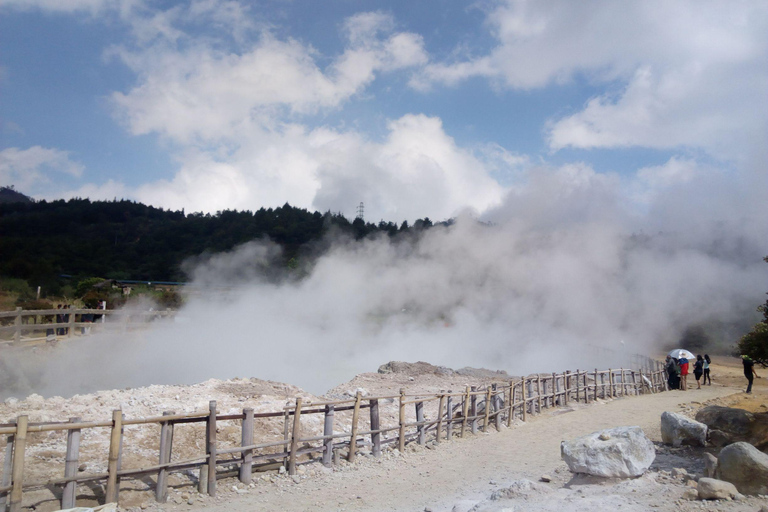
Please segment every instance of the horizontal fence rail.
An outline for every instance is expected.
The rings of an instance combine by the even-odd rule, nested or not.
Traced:
[[[80,418],[72,418],[67,422],[30,423],[26,415],[20,416],[12,423],[0,424],[0,435],[7,436],[0,486],[0,512],[21,510],[25,490],[61,487],[61,509],[74,508],[78,483],[101,482],[106,484],[105,503],[118,502],[122,480],[153,475],[157,502],[167,501],[168,477],[171,472],[197,471],[198,492],[215,496],[218,480],[232,475],[245,484],[251,483],[253,472],[285,467],[289,475],[295,475],[299,464],[317,462],[329,467],[338,463],[341,455],[353,463],[361,447],[369,448],[372,456],[380,457],[383,446],[391,444],[402,452],[408,443],[426,444],[429,438],[437,443],[480,431],[487,432],[540,413],[545,409],[568,405],[572,402],[590,403],[596,400],[667,391],[665,370],[595,369],[596,370],[533,375],[503,383],[430,393],[407,394],[405,389],[392,396],[364,396],[358,391],[353,399],[310,403],[298,398],[280,411],[255,413],[253,408],[245,408],[238,414],[219,414],[215,401],[209,402],[209,411],[185,414],[166,411],[160,416],[145,418],[126,418],[120,410],[114,410],[111,420],[83,422]],[[38,481],[24,481],[25,453],[30,436],[59,431],[66,436],[66,457],[62,477]],[[154,424],[159,443],[156,465],[133,468],[123,468],[123,445],[131,441],[124,428]],[[87,429],[109,429],[109,445],[105,472],[78,473],[80,435]],[[205,437],[204,452],[174,460],[173,441],[175,427],[188,423]],[[283,419],[282,439],[256,441],[257,420]],[[217,435],[217,424],[235,421],[241,432],[239,446],[226,446]],[[322,433],[317,435],[301,421],[309,415],[323,415]],[[385,407],[396,421],[393,425],[382,425],[382,411]],[[350,414],[352,419],[345,416],[345,432],[335,432],[334,426],[340,426],[340,414]]]
[[[108,328],[117,328],[125,330],[132,326],[143,325],[161,318],[172,318],[177,314],[176,310],[150,311],[123,309],[89,309],[83,308],[73,309],[25,310],[16,307],[16,311],[0,312],[0,341],[22,342],[24,335],[28,338],[36,338],[47,337],[53,340],[61,338],[70,338],[76,335],[86,335],[92,332]]]

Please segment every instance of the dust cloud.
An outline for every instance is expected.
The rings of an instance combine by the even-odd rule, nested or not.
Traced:
[[[686,326],[705,325],[717,343],[730,344],[757,319],[755,308],[764,298],[768,268],[761,259],[768,253],[768,208],[760,197],[764,175],[736,176],[703,170],[695,180],[657,192],[637,189],[637,183],[577,166],[532,169],[499,206],[482,214],[458,213],[454,224],[391,239],[383,236],[356,242],[331,233],[324,255],[278,280],[266,273],[280,253],[269,241],[250,242],[230,252],[197,261],[190,271],[196,284],[188,289],[187,303],[175,319],[129,334],[107,333],[60,343],[57,349],[5,356],[3,396],[23,396],[32,391],[45,395],[61,395],[148,384],[193,383],[212,378],[253,377],[292,383],[316,394],[391,360],[422,361],[456,368],[470,366],[507,370],[510,374],[627,365],[630,354],[655,354],[678,341]]]

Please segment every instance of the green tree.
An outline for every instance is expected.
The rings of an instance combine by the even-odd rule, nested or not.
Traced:
[[[738,349],[740,354],[749,356],[757,363],[764,367],[768,367],[768,299],[764,304],[758,306],[757,310],[763,314],[763,320],[756,324],[751,331],[742,337],[738,344]],[[768,263],[768,256],[763,259]]]

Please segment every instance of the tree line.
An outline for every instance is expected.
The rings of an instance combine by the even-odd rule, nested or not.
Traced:
[[[0,203],[0,278],[23,280],[33,287],[41,286],[44,294],[59,295],[63,286],[75,286],[82,279],[96,276],[108,279],[124,280],[184,282],[188,279],[182,264],[187,259],[209,253],[223,252],[252,240],[267,238],[282,248],[282,259],[275,264],[289,268],[295,266],[298,260],[315,257],[322,251],[324,235],[331,230],[355,240],[378,234],[393,237],[422,231],[433,226],[429,218],[419,219],[411,226],[406,222],[399,224],[382,221],[376,224],[356,218],[351,222],[340,213],[311,211],[286,204],[277,208],[261,208],[256,211],[223,210],[212,214],[167,210],[127,200],[99,201],[77,198],[68,200],[13,202]]]

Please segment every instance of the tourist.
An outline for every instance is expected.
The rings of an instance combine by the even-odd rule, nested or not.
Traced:
[[[704,384],[707,385],[711,385],[710,371],[710,367],[711,361],[710,356],[707,355],[709,354],[705,354],[704,357]]]
[[[666,358],[665,368],[667,373],[667,377],[668,385],[669,389],[679,389],[680,381],[680,369],[678,365],[677,360],[668,355]]]
[[[742,355],[742,359],[744,370],[744,374],[748,381],[748,385],[746,393],[750,394],[752,392],[753,378],[757,376],[756,372],[754,368],[754,362],[749,355]]]
[[[681,388],[683,391],[687,391],[687,376],[689,372],[689,360],[685,357],[681,357],[679,360],[680,373],[681,377]]]
[[[694,374],[697,384],[697,389],[701,389],[701,383],[700,381],[703,374],[704,360],[700,354],[696,356],[696,361],[694,364]]]

